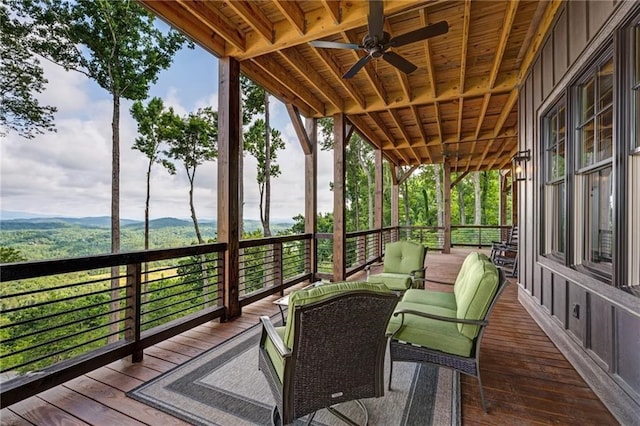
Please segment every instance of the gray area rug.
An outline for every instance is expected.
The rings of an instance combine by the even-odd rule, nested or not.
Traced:
[[[258,345],[261,327],[257,325],[237,336],[129,392],[128,396],[196,425],[271,425],[271,413],[274,401],[267,383],[258,367]],[[400,362],[394,364],[394,371],[392,391],[385,390],[385,397],[362,400],[369,411],[369,425],[460,425],[459,377],[457,373],[434,366]],[[312,425],[343,425],[343,423],[325,410],[320,410],[315,417]],[[357,421],[365,419],[354,403],[344,403],[338,409]],[[385,387],[387,385],[389,357],[387,354],[386,363]]]

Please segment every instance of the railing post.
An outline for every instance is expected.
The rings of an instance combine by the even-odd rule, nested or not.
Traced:
[[[140,340],[141,326],[141,315],[142,311],[141,304],[141,282],[142,272],[140,263],[127,265],[127,312],[129,313],[125,322],[125,341],[134,341],[134,348],[132,352],[132,362],[141,362],[143,358],[143,351],[139,344]]]
[[[482,228],[480,227],[478,227],[478,248],[480,249],[482,246]]]
[[[283,242],[278,242],[273,245],[274,251],[273,255],[274,271],[274,283],[278,286],[282,288],[283,282]]]

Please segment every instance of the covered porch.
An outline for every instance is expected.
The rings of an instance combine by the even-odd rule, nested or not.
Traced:
[[[615,424],[616,420],[575,370],[536,324],[517,300],[517,285],[513,282],[501,297],[491,318],[481,349],[481,366],[489,414],[482,413],[476,379],[461,375],[462,424]],[[127,397],[125,393],[257,324],[259,315],[276,315],[279,309],[272,302],[280,296],[273,295],[243,307],[243,315],[227,322],[211,321],[146,348],[143,362],[132,363],[129,358],[119,360],[3,409],[1,415],[3,425],[50,424],[91,424],[95,425],[132,424],[187,424],[178,419]],[[465,256],[473,249],[455,247],[449,255],[430,251],[426,259],[428,277],[452,281]],[[364,277],[361,271],[351,278],[355,280]]]

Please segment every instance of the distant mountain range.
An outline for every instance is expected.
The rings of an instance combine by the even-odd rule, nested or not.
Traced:
[[[87,228],[105,228],[109,229],[111,225],[111,220],[109,216],[75,218],[65,217],[38,216],[17,212],[8,212],[2,211],[0,214],[0,229],[7,230],[30,229],[52,229],[79,226]],[[150,220],[149,225],[151,229],[158,229],[172,227],[180,227],[182,226],[193,227],[193,221],[167,217]],[[123,229],[144,229],[144,221],[127,219],[121,219],[120,223]],[[244,226],[246,230],[257,229],[261,229],[260,221],[256,220],[244,219]],[[210,227],[217,228],[217,222],[214,220],[200,220],[199,223]],[[295,223],[291,220],[287,221],[283,220],[275,224],[288,227]]]

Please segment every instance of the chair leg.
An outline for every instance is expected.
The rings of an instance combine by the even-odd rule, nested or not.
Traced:
[[[482,405],[483,411],[485,414],[487,413],[486,404],[485,402],[483,389],[481,380],[479,368],[478,370],[477,377],[478,383],[480,390],[481,401]]]
[[[392,374],[393,372],[393,362],[394,361],[390,360],[389,371],[389,379],[388,390],[391,391]]]

